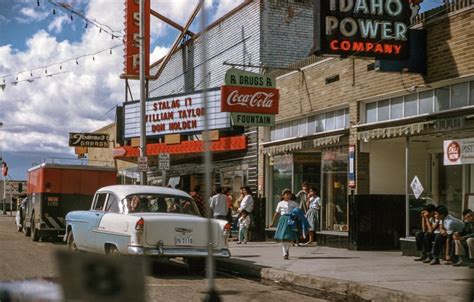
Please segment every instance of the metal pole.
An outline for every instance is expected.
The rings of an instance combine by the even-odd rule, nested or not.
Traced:
[[[409,179],[408,180],[409,174],[408,170],[409,168],[409,138],[407,135],[406,139],[405,154],[405,193],[406,197],[405,208],[406,213],[405,214],[405,236],[406,238],[410,236],[409,223],[409,187],[408,183]]]
[[[162,185],[163,187],[167,187],[166,182],[166,169],[162,169]]]
[[[204,0],[199,0],[201,7],[200,30],[201,34],[201,53],[200,57],[201,65],[201,79],[203,86],[204,112],[206,112],[204,120],[204,131],[205,135],[203,135],[204,151],[204,168],[205,176],[204,180],[205,186],[204,199],[206,203],[206,212],[208,221],[207,228],[208,246],[207,250],[208,252],[206,273],[208,284],[207,294],[204,298],[204,301],[209,302],[217,302],[221,301],[220,297],[216,290],[214,277],[215,271],[213,255],[213,240],[214,242],[212,227],[213,229],[211,214],[211,210],[209,206],[209,201],[211,190],[211,159],[209,135],[208,129],[209,125],[207,81],[207,53],[206,10]]]
[[[139,32],[140,36],[140,65],[139,63],[140,68],[139,72],[140,82],[140,156],[145,158],[146,154],[146,123],[145,119],[146,109],[145,77],[145,51],[150,51],[145,49],[145,0],[140,0],[139,4],[140,20],[140,28]],[[140,173],[140,185],[147,185],[147,175],[145,170]]]
[[[3,198],[2,196],[3,202],[3,214],[7,215],[6,206],[6,184],[7,186],[6,181],[6,176],[3,176]]]
[[[3,214],[6,214],[6,176],[3,176],[3,187],[2,206]],[[2,148],[3,142],[3,131],[0,131],[0,164],[3,168],[3,146]],[[3,124],[4,123],[0,122],[0,128],[3,128]]]

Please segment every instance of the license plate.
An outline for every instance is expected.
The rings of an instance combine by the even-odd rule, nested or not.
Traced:
[[[189,246],[193,245],[193,240],[191,236],[183,236],[179,235],[181,236],[175,236],[175,244],[178,246]]]

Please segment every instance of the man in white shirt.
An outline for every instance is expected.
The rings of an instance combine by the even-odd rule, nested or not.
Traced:
[[[227,204],[227,199],[226,195],[222,194],[222,186],[221,188],[220,186],[215,188],[216,194],[210,198],[210,207],[213,211],[213,217],[216,219],[226,220],[226,216],[228,211]]]

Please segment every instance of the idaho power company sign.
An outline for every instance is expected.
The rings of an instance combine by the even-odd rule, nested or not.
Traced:
[[[350,55],[388,59],[403,59],[409,56],[409,37],[410,17],[418,12],[412,1],[406,0],[319,0],[320,10],[319,17],[319,29],[317,26],[315,34],[319,36],[319,49],[315,52],[321,54]],[[318,12],[314,11],[317,17]]]

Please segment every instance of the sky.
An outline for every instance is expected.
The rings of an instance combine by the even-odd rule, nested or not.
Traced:
[[[74,149],[68,146],[68,132],[92,132],[111,123],[115,120],[115,106],[123,104],[124,98],[124,81],[119,78],[123,68],[123,49],[121,39],[112,37],[112,33],[118,36],[123,35],[124,9],[124,0],[39,0],[39,7],[37,0],[0,0],[0,123],[0,153],[9,167],[9,178],[16,180],[26,179],[28,169],[47,158],[75,158]],[[151,62],[155,61],[165,55],[180,32],[155,18],[151,17]],[[199,0],[151,0],[151,8],[183,25]],[[240,4],[244,0],[205,0],[210,23]],[[81,18],[59,7],[54,6],[51,2],[62,3],[83,15],[87,20],[101,25],[102,30]],[[421,6],[423,11],[440,5],[443,0],[425,0]],[[139,95],[136,81],[132,81],[133,96]],[[198,32],[199,23],[197,19],[190,29]]]
[[[47,158],[75,158],[74,149],[68,146],[68,132],[91,132],[112,123],[115,118],[115,106],[120,105],[124,102],[124,81],[119,78],[123,68],[123,45],[121,39],[116,38],[112,39],[112,30],[118,35],[123,35],[124,9],[124,0],[55,0],[56,3],[65,3],[82,14],[89,20],[93,20],[103,25],[101,30],[89,23],[86,29],[86,21],[75,15],[71,18],[71,13],[55,6],[46,0],[40,0],[38,5],[36,0],[0,0],[0,85],[6,82],[3,92],[0,86],[0,120],[4,125],[0,128],[0,144],[2,157],[9,167],[9,176],[15,180],[25,179],[29,168]],[[151,58],[152,62],[164,56],[180,32],[153,17],[151,17]],[[197,0],[151,0],[151,8],[183,25],[198,2]],[[213,21],[241,3],[241,0],[205,0],[209,22]],[[139,95],[137,81],[133,81],[133,96]],[[192,31],[198,31],[199,20],[193,22]],[[65,61],[72,58],[72,61],[43,68],[53,63]],[[98,55],[82,57],[84,55],[96,53],[105,50]]]

